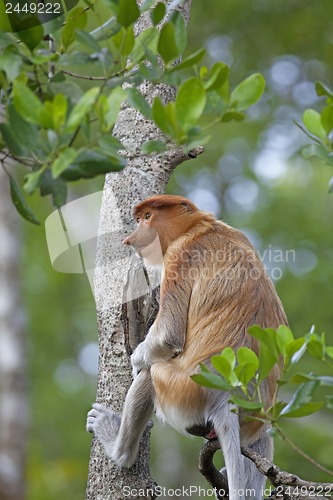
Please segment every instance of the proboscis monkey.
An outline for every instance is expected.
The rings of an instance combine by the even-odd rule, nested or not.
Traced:
[[[241,455],[240,445],[247,446],[271,460],[273,451],[272,439],[267,432],[267,426],[259,422],[242,419],[242,414],[233,412],[226,392],[199,386],[189,377],[197,372],[199,363],[209,364],[210,358],[229,346],[234,349],[246,346],[258,352],[258,342],[246,332],[252,324],[275,328],[288,323],[281,302],[256,252],[244,234],[200,210],[190,201],[183,197],[167,195],[156,195],[138,204],[134,210],[137,227],[122,243],[133,246],[148,264],[163,264],[159,312],[144,341],[136,348],[131,357],[134,379],[126,397],[122,417],[97,402],[88,414],[87,430],[95,434],[104,447],[107,455],[122,467],[130,467],[136,459],[139,442],[154,409],[159,417],[182,433],[218,438],[223,452],[228,479],[230,500],[261,499],[265,478],[250,460]],[[268,405],[273,403],[276,391],[276,382],[279,372],[278,367],[261,385],[262,400]],[[247,488],[253,493],[244,494]]]

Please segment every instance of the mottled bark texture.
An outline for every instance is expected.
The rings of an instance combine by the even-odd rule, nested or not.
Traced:
[[[26,436],[28,415],[27,390],[26,349],[24,330],[25,321],[22,306],[20,288],[20,251],[21,245],[19,217],[14,208],[10,198],[8,177],[0,167],[0,496],[1,500],[23,500],[25,496],[25,471],[26,449]]]
[[[177,165],[189,158],[180,150],[176,150],[156,156],[142,157],[128,155],[127,167],[121,173],[109,174],[106,178],[100,218],[99,235],[97,249],[95,279],[95,295],[97,310],[100,350],[97,401],[105,403],[116,411],[121,412],[126,394],[131,383],[131,372],[128,354],[144,336],[157,310],[156,303],[157,297],[152,292],[154,284],[148,285],[141,263],[130,257],[131,251],[121,245],[121,241],[133,230],[132,210],[136,203],[154,194],[164,192],[171,174]],[[86,497],[89,500],[121,500],[125,498],[156,498],[153,493],[124,495],[124,487],[147,490],[154,487],[149,468],[149,431],[146,431],[141,443],[137,462],[130,470],[118,469],[111,461],[106,458],[100,446],[94,438],[92,446]],[[131,152],[139,151],[141,144],[148,140],[161,138],[161,134],[155,125],[129,106],[124,106],[120,112],[114,133]],[[139,88],[149,101],[157,94],[165,104],[175,98],[175,89],[161,84],[155,86],[145,83]],[[149,16],[143,16],[136,25],[136,35],[146,28],[149,22]],[[188,20],[191,0],[185,0],[179,9]],[[169,5],[175,2],[165,2]],[[153,281],[157,277],[151,276]]]

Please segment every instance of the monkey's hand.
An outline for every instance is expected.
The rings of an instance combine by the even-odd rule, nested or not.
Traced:
[[[151,366],[151,364],[147,358],[147,348],[145,344],[145,341],[143,341],[136,348],[131,356],[132,372],[134,378],[138,375],[143,368],[146,368]]]
[[[93,433],[104,447],[106,455],[112,458],[113,454],[113,449],[120,425],[121,418],[114,412],[103,405],[95,402],[92,406],[92,410],[89,411],[87,417],[86,430]]]

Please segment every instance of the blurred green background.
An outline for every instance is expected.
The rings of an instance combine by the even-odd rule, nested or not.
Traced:
[[[204,155],[179,167],[170,180],[169,192],[188,195],[200,208],[213,212],[228,223],[244,230],[263,257],[267,270],[273,277],[295,335],[303,336],[314,323],[318,334],[325,330],[329,344],[333,342],[333,234],[332,230],[333,196],[326,192],[332,170],[324,164],[305,162],[299,151],[309,140],[292,121],[299,121],[306,107],[320,108],[324,102],[315,95],[314,80],[331,83],[333,54],[333,5],[331,0],[223,0],[193,1],[189,33],[189,52],[204,46],[208,50],[207,64],[221,59],[230,65],[234,85],[255,70],[265,74],[267,87],[264,97],[250,112],[246,122],[216,127]],[[27,319],[30,409],[30,423],[27,478],[29,500],[57,500],[61,497],[76,500],[84,499],[91,436],[85,432],[86,413],[94,400],[96,383],[97,329],[93,296],[86,275],[60,274],[52,269],[43,229],[23,222],[24,238],[22,253],[22,282]],[[153,431],[152,462],[153,475],[159,484],[173,488],[185,485],[205,485],[196,467],[202,440],[182,438],[172,430],[157,424]],[[327,467],[333,467],[332,413],[323,413],[285,424],[285,430],[298,445]],[[329,480],[329,478],[299,457],[282,443],[277,441],[275,462],[282,468],[293,472],[308,480]],[[103,179],[72,185],[75,198],[102,189]],[[41,221],[54,209],[36,196],[29,201]],[[306,360],[304,370],[316,370]]]

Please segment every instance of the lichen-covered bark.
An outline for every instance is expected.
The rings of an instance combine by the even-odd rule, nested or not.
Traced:
[[[110,406],[116,411],[121,412],[126,393],[131,383],[131,373],[128,352],[143,338],[156,310],[156,297],[152,297],[141,266],[134,260],[129,257],[130,251],[121,245],[121,241],[133,229],[132,210],[136,203],[151,195],[164,192],[171,174],[177,165],[188,159],[180,149],[173,152],[152,157],[129,156],[126,168],[120,173],[107,175],[105,183],[101,212],[95,276],[95,295],[97,311],[100,350],[97,400]],[[87,500],[121,500],[125,498],[155,498],[154,494],[147,493],[147,489],[152,489],[154,485],[149,469],[149,431],[146,431],[141,443],[138,459],[135,465],[129,470],[119,469],[105,457],[98,443],[93,439],[86,496]],[[136,152],[144,141],[160,138],[160,132],[154,124],[130,107],[123,107],[119,115],[114,133],[130,151]],[[140,89],[149,100],[155,95],[159,96],[164,103],[175,98],[175,89],[162,84],[154,86],[148,83],[142,85]],[[149,18],[145,16],[137,23],[136,34],[140,33],[147,25]],[[188,20],[191,0],[184,0],[181,9],[184,16]],[[145,490],[145,494],[124,495],[125,487]],[[134,286],[143,287],[134,297],[124,296],[132,291]],[[129,275],[132,282],[127,286]]]

